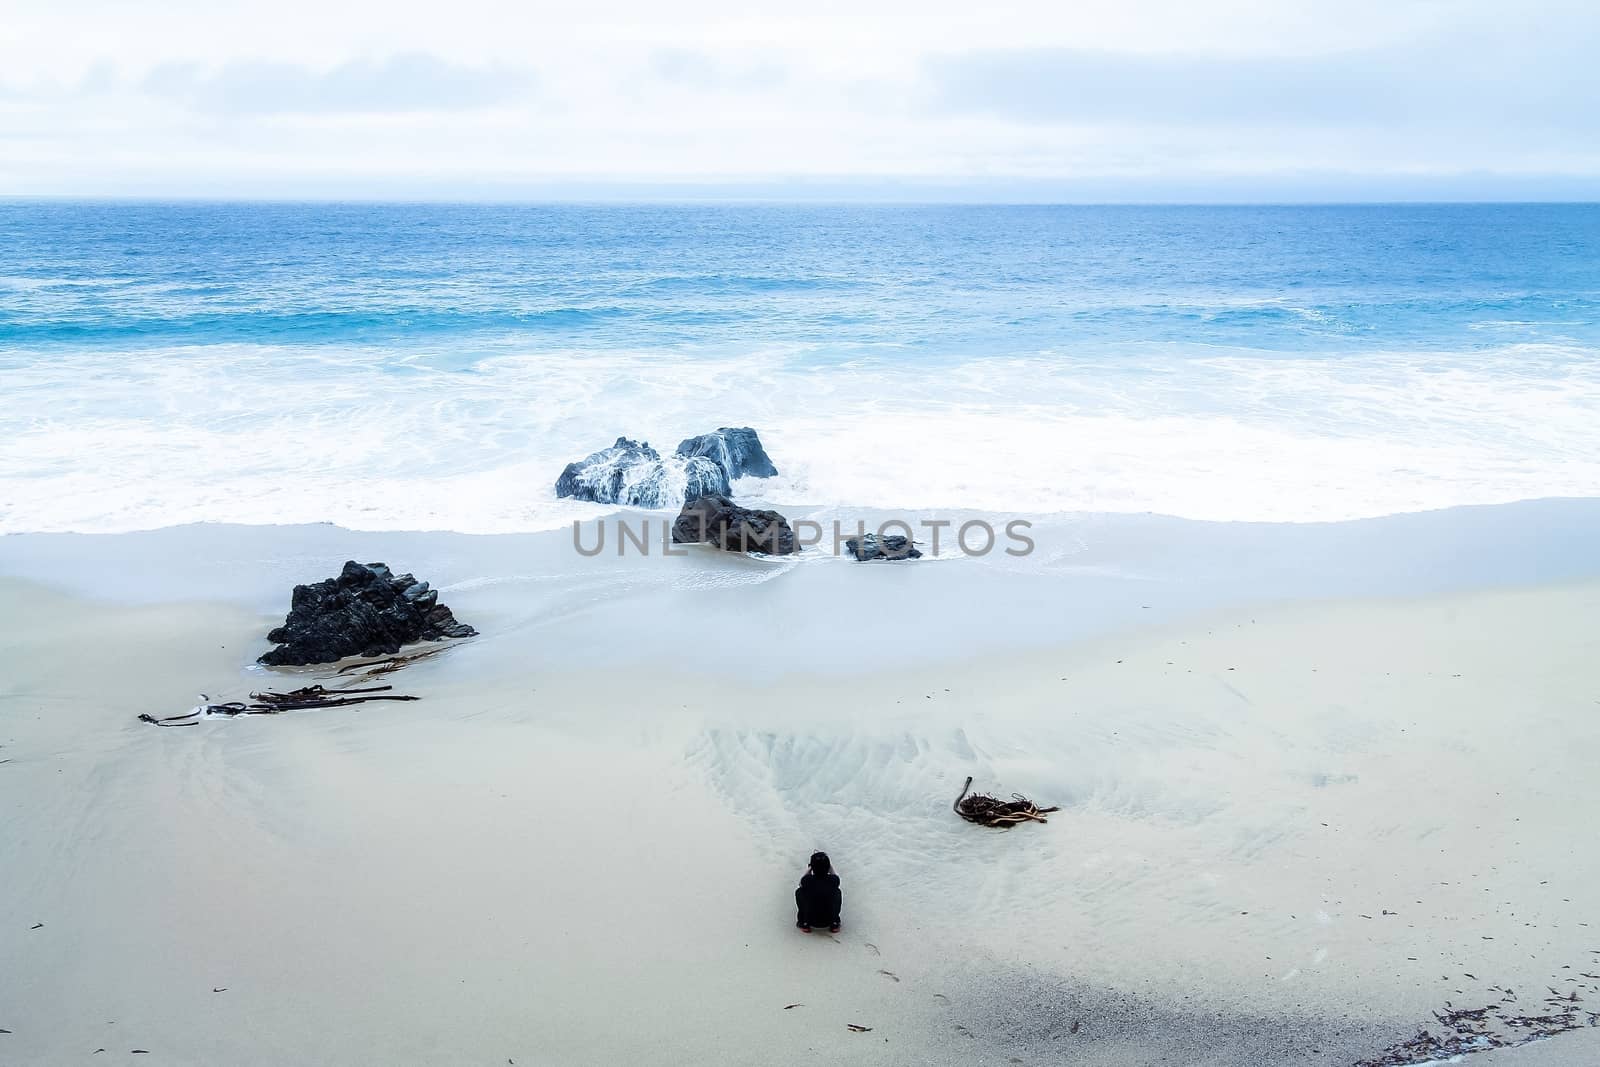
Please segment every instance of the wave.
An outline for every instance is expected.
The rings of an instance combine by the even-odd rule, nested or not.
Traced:
[[[145,342],[157,348],[228,343],[239,337],[249,337],[254,344],[326,343],[330,337],[354,344],[382,340],[413,342],[419,336],[453,342],[461,338],[478,339],[498,333],[518,333],[525,339],[566,332],[581,333],[629,323],[644,323],[659,330],[701,322],[705,313],[690,309],[672,311],[615,304],[538,307],[514,310],[441,310],[426,306],[338,311],[249,306],[232,311],[189,312],[180,316],[152,306],[145,315],[136,308],[115,319],[74,316],[64,307],[60,316],[8,315],[0,308],[0,346],[11,349],[52,344],[111,345]],[[169,294],[197,307],[220,293],[188,289]]]
[[[598,514],[603,506],[556,500],[552,484],[566,463],[618,435],[672,442],[713,425],[754,425],[784,475],[735,485],[736,490],[775,506],[965,509],[1015,513],[1148,512],[1215,520],[1324,521],[1545,496],[1600,496],[1600,353],[1580,347],[1520,345],[1473,353],[1381,352],[1314,358],[1226,349],[1161,347],[933,362],[888,350],[849,360],[823,359],[803,345],[740,353],[612,350],[496,351],[483,355],[371,346],[204,345],[5,357],[7,388],[0,396],[0,531],[117,531],[204,521],[275,523],[329,521],[356,529],[436,529],[488,532],[549,529]]]

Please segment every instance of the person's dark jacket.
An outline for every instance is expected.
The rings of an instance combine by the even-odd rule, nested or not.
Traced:
[[[802,877],[796,895],[798,913],[797,921],[800,925],[827,927],[839,924],[842,899],[839,877],[832,872],[819,876],[808,870]]]

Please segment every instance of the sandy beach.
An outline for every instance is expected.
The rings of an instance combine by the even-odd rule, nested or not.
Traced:
[[[334,0],[149,5],[10,0],[0,36],[0,1067],[1437,1067],[1600,1067],[1600,3],[1195,3],[587,4]]]
[[[953,563],[890,572],[802,566],[719,595],[715,560],[691,559],[697,582],[578,605],[535,581],[444,584],[451,607],[486,633],[385,679],[422,700],[154,728],[135,718],[328,678],[330,671],[270,671],[251,665],[288,600],[280,572],[308,580],[338,569],[306,548],[362,535],[261,533],[261,544],[224,530],[198,533],[262,563],[208,580],[204,596],[165,580],[191,558],[179,533],[75,540],[75,548],[7,538],[0,592],[13,619],[0,663],[0,856],[10,877],[0,905],[0,1059],[6,1062],[467,1063],[765,1062],[1128,1064],[1357,1063],[1435,1023],[1432,1012],[1495,1003],[1509,987],[1532,1015],[1552,989],[1600,1006],[1600,859],[1592,842],[1600,582],[1572,579],[1390,595],[1303,597],[1160,612],[1158,581],[1121,582],[1115,626],[1014,642],[940,641],[848,600],[815,599],[844,579],[905,582],[971,590],[974,618],[1003,615],[1006,580]],[[657,600],[715,605],[723,594],[797,620],[720,647],[728,669],[621,641],[598,650],[590,637]],[[836,937],[794,930],[791,893],[807,854],[828,848],[845,884],[845,927]],[[968,774],[980,788],[1062,806],[1047,824],[993,832],[961,822],[949,809]],[[1483,1059],[1516,1067],[1587,1062],[1600,1048],[1591,1029]],[[146,554],[166,552],[111,593],[80,588]],[[831,640],[843,665],[816,661]]]

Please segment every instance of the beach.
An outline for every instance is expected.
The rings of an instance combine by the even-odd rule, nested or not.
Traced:
[[[1593,846],[1600,689],[1600,209],[1591,204],[1179,205],[96,201],[0,200],[0,967],[0,1064],[793,1064],[806,1063],[1400,1067],[1461,1053],[1492,1067],[1562,1067],[1600,1059],[1600,855]],[[797,553],[749,554],[674,539],[684,506],[789,525]],[[796,929],[794,887],[818,848],[842,878],[843,929]],[[974,790],[1058,810],[1005,831],[968,823],[952,808],[969,777]],[[858,531],[910,536],[920,558],[860,562],[846,540]],[[314,618],[320,584],[349,565],[366,607]],[[253,696],[321,685],[328,706],[245,715]],[[335,657],[401,644],[428,655],[383,675]]]
[[[1116,522],[1115,543],[1082,547],[1093,524],[1040,524],[1039,544],[1079,546],[1041,571],[964,558],[872,565],[818,559],[783,568],[693,550],[686,559],[579,560],[563,532],[524,539],[357,533],[329,527],[197,527],[118,536],[22,535],[0,539],[0,583],[12,619],[1,669],[0,850],[13,877],[3,903],[0,1050],[8,1062],[124,1061],[276,1063],[810,1062],[820,1055],[866,1063],[1355,1063],[1434,1025],[1433,1012],[1492,1003],[1511,987],[1531,1013],[1550,988],[1600,1002],[1600,865],[1591,838],[1600,575],[1581,551],[1595,518],[1582,501],[1404,516],[1313,528]],[[154,727],[137,719],[331,678],[328,669],[269,670],[252,665],[287,605],[288,584],[335,574],[346,553],[437,576],[450,607],[484,633],[383,679],[421,700]],[[832,854],[846,893],[843,931],[803,935],[792,926],[792,887],[816,847]],[[964,823],[949,810],[968,774],[980,789],[1062,807],[1047,823],[998,832]],[[1484,1059],[1516,1065],[1579,1063],[1598,1046],[1590,1029]],[[1255,578],[1195,588],[1207,552]],[[1306,560],[1295,582],[1274,576],[1276,555]],[[965,610],[929,618],[935,599]]]

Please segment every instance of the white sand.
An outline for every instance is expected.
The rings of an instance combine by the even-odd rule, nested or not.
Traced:
[[[518,644],[549,640],[546,631],[468,645],[391,678],[424,700],[153,729],[133,715],[185,711],[197,691],[232,700],[273,676],[244,670],[270,620],[242,608],[189,604],[108,607],[8,580],[0,585],[11,618],[31,617],[0,650],[0,993],[1,1063],[113,1062],[168,1063],[801,1063],[823,1056],[852,1063],[1347,1063],[1428,1021],[1430,1009],[1480,1003],[1494,984],[1534,992],[1600,966],[1600,865],[1592,830],[1600,789],[1591,765],[1600,735],[1600,585],[1575,585],[1400,601],[1304,604],[1242,612],[1060,647],[867,674],[794,674],[756,682],[619,664],[608,672],[516,666]],[[817,844],[832,851],[845,882],[846,930],[836,939],[794,931],[790,895],[804,857]],[[990,832],[957,821],[948,807],[969,772],[984,787],[1066,805],[1049,826]],[[1533,1067],[1597,1048],[1588,1031],[1484,1061]],[[896,633],[840,618],[840,640],[893,642]]]

